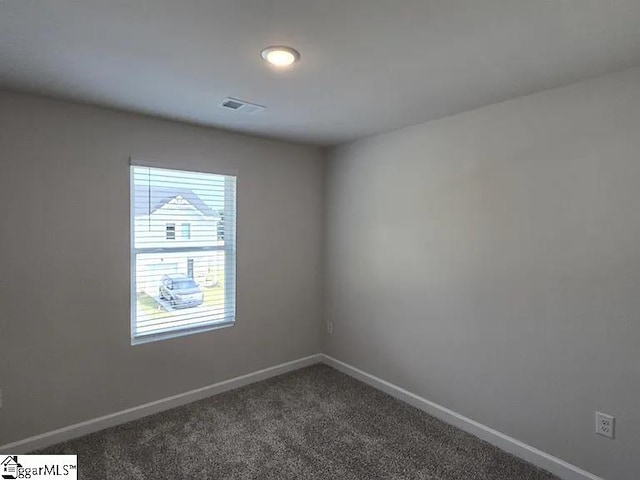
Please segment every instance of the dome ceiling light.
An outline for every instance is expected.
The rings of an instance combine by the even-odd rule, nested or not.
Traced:
[[[300,57],[300,53],[296,50],[290,47],[284,46],[270,46],[261,51],[261,57],[276,68],[284,69],[289,67],[298,61]]]

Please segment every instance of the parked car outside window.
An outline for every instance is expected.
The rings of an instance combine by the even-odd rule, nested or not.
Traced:
[[[172,274],[168,275],[163,275],[159,289],[159,294],[160,298],[167,301],[175,308],[186,308],[198,306],[203,303],[204,293],[195,281],[186,275],[180,274]]]

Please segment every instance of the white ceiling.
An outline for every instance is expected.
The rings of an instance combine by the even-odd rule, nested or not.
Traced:
[[[327,145],[418,123],[631,66],[640,65],[640,0],[0,0],[0,87],[20,89],[277,138]],[[291,71],[279,72],[269,69],[260,58],[260,49],[273,43],[295,46],[302,54],[300,63]],[[267,110],[253,117],[226,111],[217,106],[227,95],[267,106]]]

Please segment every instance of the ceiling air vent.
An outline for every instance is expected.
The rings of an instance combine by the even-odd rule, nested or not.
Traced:
[[[224,99],[220,105],[223,108],[230,110],[252,115],[257,113],[265,109],[266,107],[259,105],[250,103],[239,99],[229,97]]]

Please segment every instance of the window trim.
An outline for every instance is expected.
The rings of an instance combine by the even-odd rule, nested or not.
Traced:
[[[129,206],[130,228],[129,232],[130,294],[129,330],[131,346],[135,346],[162,340],[166,340],[211,331],[223,329],[234,326],[237,319],[237,262],[238,248],[237,244],[238,190],[239,173],[238,169],[218,168],[177,168],[164,162],[141,158],[130,157],[128,170],[130,185]],[[173,330],[140,336],[134,336],[136,324],[136,287],[135,278],[136,272],[135,233],[135,219],[134,208],[135,184],[132,172],[133,167],[143,167],[170,170],[179,172],[200,173],[235,177],[235,215],[230,214],[227,210],[229,203],[226,198],[233,195],[234,190],[225,181],[225,198],[224,221],[228,223],[232,217],[235,221],[234,228],[229,230],[234,248],[229,250],[232,258],[231,262],[225,261],[225,289],[233,287],[234,297],[233,317],[226,321],[214,324]],[[201,247],[203,251],[210,250],[224,250],[225,247],[215,246],[217,247]],[[185,247],[189,251],[194,251],[194,247]],[[178,251],[175,247],[168,249],[173,252]],[[154,250],[161,252],[166,249],[159,248]]]

